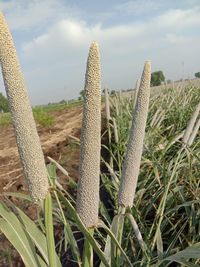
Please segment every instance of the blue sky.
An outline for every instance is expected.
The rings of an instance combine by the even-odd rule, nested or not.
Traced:
[[[102,72],[102,88],[107,87],[111,89],[125,89],[134,87],[136,80],[140,77],[145,59],[150,59],[152,63],[152,70],[163,70],[167,79],[176,80],[182,78],[192,78],[195,72],[200,71],[200,59],[199,55],[200,39],[200,0],[134,0],[130,1],[108,0],[95,1],[85,0],[34,0],[30,1],[24,0],[0,0],[0,9],[4,14],[11,30],[26,80],[32,105],[58,101],[65,99],[77,98],[84,85],[85,68],[89,46],[93,40],[99,42],[101,54]],[[5,93],[3,85],[2,76],[0,76],[0,91]]]

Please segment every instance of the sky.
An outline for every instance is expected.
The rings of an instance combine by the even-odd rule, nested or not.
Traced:
[[[0,9],[4,14],[12,34],[27,85],[28,91],[32,105],[44,104],[77,98],[80,91],[84,89],[85,70],[88,52],[91,42],[97,41],[100,45],[102,77],[102,88],[108,88],[114,90],[134,88],[137,79],[140,78],[145,60],[152,60],[152,71],[163,70],[166,79],[175,80],[194,77],[194,73],[200,71],[200,56],[199,52],[200,42],[200,0],[108,0],[41,0],[0,0]],[[5,92],[2,75],[0,75],[0,92]]]

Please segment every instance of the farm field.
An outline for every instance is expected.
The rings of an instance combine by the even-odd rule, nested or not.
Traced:
[[[182,83],[177,83],[174,88],[164,86],[151,88],[151,97],[146,128],[145,141],[135,202],[133,209],[133,213],[139,224],[140,230],[144,238],[149,250],[147,257],[151,263],[156,263],[156,247],[166,253],[165,257],[199,241],[198,215],[199,203],[199,181],[200,163],[199,159],[200,147],[200,137],[198,133],[192,147],[185,147],[180,155],[183,133],[193,112],[195,107],[200,99],[200,91],[199,80]],[[112,119],[106,128],[105,108],[104,101],[102,105],[102,131],[101,198],[102,204],[100,214],[109,224],[112,219],[117,208],[118,185],[112,181],[113,173],[108,169],[111,165],[116,179],[120,179],[123,159],[126,148],[129,131],[131,124],[134,99],[134,92],[117,94],[110,98],[111,116],[116,120],[118,139],[116,143]],[[45,122],[37,122],[39,117],[35,117],[38,131],[47,164],[49,163],[48,156],[55,160],[68,171],[70,177],[76,182],[78,178],[79,158],[79,144],[70,135],[80,139],[82,112],[82,103],[68,107],[43,109],[47,120],[52,119],[52,124],[45,126]],[[22,173],[12,126],[1,126],[0,139],[0,153],[1,193],[15,192],[28,193]],[[125,228],[125,234],[127,234],[122,244],[126,249],[127,254],[131,259],[136,258],[140,267],[141,250],[136,243],[134,247],[140,252],[137,257],[128,247],[130,242],[137,242],[132,231],[126,221]],[[33,220],[36,216],[34,206],[21,204],[14,196],[10,198],[21,207]],[[0,266],[4,267],[8,259],[5,249],[9,244],[2,238],[1,243],[1,255]],[[58,168],[57,172],[58,180],[66,190],[70,189],[68,178]],[[168,185],[165,206],[161,205]],[[21,264],[13,250],[15,264]],[[156,232],[157,224],[160,224],[160,233]],[[146,232],[149,227],[152,237],[148,236]],[[188,231],[190,219],[193,227]],[[160,220],[163,213],[167,212],[164,219]],[[153,248],[150,240],[156,243]],[[175,222],[174,229],[169,227]],[[108,162],[112,159],[112,165]]]
[[[79,148],[77,145],[73,145],[73,140],[68,136],[72,136],[80,138],[81,123],[82,117],[82,102],[77,103],[75,101],[75,105],[61,105],[63,104],[45,106],[35,110],[39,115],[35,116],[37,128],[40,138],[44,154],[46,157],[46,163],[50,163],[46,156],[49,156],[60,163],[63,167],[67,169],[71,177],[77,178],[79,155]],[[10,120],[6,120],[6,125],[1,125],[1,121],[5,121],[0,118],[0,177],[1,181],[0,186],[0,192],[15,191],[26,191],[26,186],[22,172],[13,129]],[[174,87],[186,87],[194,86],[200,89],[200,82],[198,78],[190,81],[175,83]],[[162,86],[152,87],[151,90],[151,95],[157,94],[167,87],[163,85]],[[122,95],[125,98],[131,98],[134,94],[134,90],[130,92],[123,92]],[[102,107],[102,116],[105,117],[104,111],[105,107],[103,102]],[[40,118],[40,110],[42,110],[42,121]],[[52,122],[49,126],[48,124],[49,118]],[[63,174],[59,173],[62,180]],[[171,88],[168,84],[167,88]],[[73,157],[71,154],[72,151]]]

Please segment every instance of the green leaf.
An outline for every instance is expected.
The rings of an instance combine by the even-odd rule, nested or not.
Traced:
[[[61,213],[61,218],[63,225],[64,223],[64,228],[65,240],[66,242],[64,243],[69,243],[69,245],[71,249],[74,260],[77,262],[78,266],[81,266],[81,262],[80,255],[77,243],[72,231],[69,223],[66,219],[64,214],[62,206],[58,197],[57,192],[54,192],[57,203]]]
[[[110,265],[111,261],[112,258],[114,262],[116,258],[115,255],[115,251],[117,246],[112,241],[112,249],[111,246],[111,238],[109,234],[108,233],[107,237],[104,251],[106,258]],[[122,225],[124,218],[123,220],[123,216],[118,214],[114,216],[111,226],[112,232],[118,235],[120,231],[118,231],[119,224],[120,225]],[[103,263],[101,261],[100,267],[105,267]],[[103,227],[105,226],[103,223]]]
[[[78,266],[82,265],[81,264],[81,261],[78,247],[77,243],[70,226],[66,219],[63,211],[62,206],[59,199],[56,191],[54,191],[54,193],[58,206],[60,210],[61,216],[59,219],[61,219],[64,226],[65,244],[69,243],[69,245],[71,249],[74,260],[77,262]],[[48,171],[50,182],[52,185],[57,186],[62,192],[63,190],[63,189],[61,185],[58,182],[56,178],[56,168],[55,164],[49,164],[47,170],[48,168]],[[69,194],[66,191],[67,195]]]
[[[37,226],[35,222],[30,219],[22,210],[14,205],[11,201],[7,200],[9,203],[9,204],[13,209],[18,218],[21,222],[21,223],[24,227],[26,231],[37,248],[48,266],[49,263],[46,237],[44,234]],[[62,267],[60,260],[57,254],[56,255],[56,259],[57,267]],[[44,229],[43,229],[44,231],[46,230]]]
[[[161,259],[163,258],[163,245],[161,233],[160,229],[159,227],[158,231],[156,243],[157,245],[157,250],[158,258]]]
[[[188,247],[185,249],[179,252],[178,252],[175,254],[166,258],[165,260],[177,261],[177,262],[182,260],[195,259],[199,259],[200,255],[200,243],[198,243],[192,246]]]
[[[38,260],[38,256],[35,251],[34,246],[30,238],[26,233],[23,228],[15,214],[9,210],[8,210],[6,206],[2,204],[0,204],[0,214],[3,218],[4,219],[0,218],[0,229],[15,248],[19,253],[26,267],[36,267],[41,266]]]
[[[131,267],[133,266],[130,261],[125,252],[119,243],[112,231],[105,225],[103,221],[100,221],[98,225],[98,227],[102,227],[107,233],[110,237],[112,241],[119,249],[126,260],[128,264],[128,266],[132,266]]]
[[[3,196],[8,196],[17,198],[29,201],[30,202],[32,202],[32,200],[30,196],[29,195],[17,192],[5,192],[4,191]]]
[[[176,262],[184,265],[189,267],[194,266],[191,262],[187,262],[187,260],[194,259],[199,259],[200,257],[200,243],[195,244],[181,251],[177,252],[177,253],[166,258],[161,261],[160,260],[157,264],[150,266],[152,267],[156,267],[160,266],[160,264],[164,263],[166,261],[172,262]],[[195,266],[199,266],[197,265],[195,264]]]
[[[53,224],[52,207],[52,202],[50,193],[48,191],[48,193],[44,201],[45,220],[46,236],[47,243],[47,247],[49,262],[49,267],[55,267],[56,265],[56,257],[55,244],[53,228]]]
[[[27,232],[32,240],[33,241],[43,257],[47,264],[49,264],[47,248],[47,244],[45,235],[40,231],[34,222],[22,211],[18,208],[16,208],[17,211]]]
[[[107,235],[106,242],[105,246],[104,251],[105,256],[109,264],[110,264],[111,258],[111,239],[109,235]],[[105,266],[102,261],[100,264],[100,267],[105,267]]]

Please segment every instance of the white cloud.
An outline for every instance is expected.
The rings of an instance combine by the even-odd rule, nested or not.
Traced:
[[[161,15],[155,20],[158,24],[158,26],[172,29],[172,31],[181,30],[186,30],[193,27],[197,27],[200,26],[200,18],[199,20],[200,14],[200,7],[196,7],[194,8],[185,10],[177,9],[173,9],[169,10],[165,13]]]
[[[115,6],[115,10],[119,12],[123,12],[127,14],[139,15],[152,12],[153,10],[154,12],[157,11],[164,3],[164,1],[162,0],[157,1],[149,0],[133,0],[135,1],[130,1],[124,2]]]
[[[116,54],[122,51],[125,54],[131,50],[133,52],[155,47],[155,40],[161,45],[165,42],[174,43],[178,42],[179,43],[184,41],[190,31],[200,27],[200,20],[198,19],[200,15],[200,8],[193,8],[195,9],[183,10],[170,10],[165,13],[146,22],[142,23],[131,23],[124,25],[120,25],[108,27],[104,27],[100,24],[92,25],[88,25],[87,22],[68,19],[59,21],[45,33],[32,40],[31,42],[25,43],[23,47],[26,58],[34,58],[34,51],[36,51],[41,57],[49,54],[53,51],[55,52],[55,56],[61,57],[69,48],[72,51],[86,49],[89,43],[95,40],[99,41],[107,52],[107,53]],[[112,51],[108,51],[109,47]]]
[[[87,25],[87,23],[82,21],[68,20],[62,20],[57,23],[45,33],[32,40],[31,42],[25,43],[23,47],[25,55],[30,58],[34,58],[34,51],[42,55],[48,54],[49,52],[54,50],[56,54],[57,53],[61,54],[69,47],[71,51],[75,50],[84,49],[88,46],[88,44],[94,40],[98,40],[104,47],[108,46],[112,46],[115,42],[119,44],[124,43],[130,39],[136,38],[141,35],[145,30],[144,25],[124,25],[106,28],[103,28],[101,24],[91,25]],[[117,51],[121,50],[120,46],[114,46],[113,50]],[[62,51],[59,49],[65,49]]]
[[[19,0],[12,0],[0,3],[0,8],[6,15],[6,17],[12,30],[29,30],[34,27],[44,28],[44,24],[48,24],[50,22],[56,21],[64,17],[69,17],[78,15],[78,10],[71,7],[67,7],[62,0],[33,0],[29,1]]]

